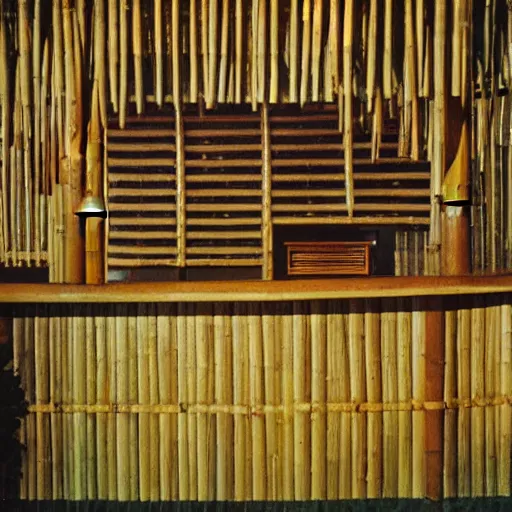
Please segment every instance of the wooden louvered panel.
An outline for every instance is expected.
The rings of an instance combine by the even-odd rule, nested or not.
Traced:
[[[108,178],[109,226],[108,263],[110,267],[164,266],[176,265],[176,186],[175,163],[176,155],[174,122],[172,118],[153,116],[149,118],[130,118],[126,130],[109,129],[107,149]]]
[[[191,266],[245,266],[260,265],[262,256],[261,241],[262,178],[261,174],[262,160],[260,115],[248,114],[242,117],[228,116],[207,116],[203,119],[190,117],[185,117],[185,143],[186,221],[186,265]]]
[[[313,242],[309,243],[287,242],[287,271],[289,276],[340,275],[368,275],[370,271],[370,247],[373,242]]]

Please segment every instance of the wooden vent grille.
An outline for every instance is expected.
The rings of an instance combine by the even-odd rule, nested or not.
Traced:
[[[305,243],[287,242],[287,272],[289,276],[340,275],[370,275],[370,247],[373,242],[311,242]]]
[[[176,265],[176,182],[175,163],[176,155],[174,121],[167,117],[132,117],[129,121],[126,129],[109,128],[107,148],[108,162],[108,204],[109,214],[108,263],[109,267],[161,266]]]

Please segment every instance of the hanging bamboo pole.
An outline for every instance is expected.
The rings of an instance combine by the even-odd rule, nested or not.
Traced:
[[[353,0],[349,0],[345,2],[343,37],[343,77],[344,99],[344,143],[345,165],[345,178],[346,198],[347,210],[350,218],[353,214],[354,202],[353,193],[353,123],[352,94],[353,69],[352,66],[352,47],[353,35],[354,13],[354,4]]]
[[[136,110],[139,115],[142,113],[144,106],[144,91],[142,65],[142,37],[141,14],[141,5],[140,0],[133,0],[132,21],[132,40],[134,64],[135,86],[135,96]]]
[[[210,86],[209,83],[210,79],[209,74],[209,50],[208,29],[209,25],[208,18],[208,0],[201,0],[201,43],[202,63],[203,85],[203,99],[207,105],[209,101]]]
[[[220,103],[225,103],[226,101],[227,84],[228,76],[227,77],[228,69],[228,39],[229,17],[229,0],[222,0],[221,27],[221,36],[220,55],[219,78],[217,101]]]
[[[290,9],[290,82],[289,97],[290,103],[296,103],[299,101],[298,90],[298,48],[299,44],[298,9],[298,0],[291,0]]]
[[[329,50],[331,62],[331,77],[332,87],[336,94],[339,83],[339,64],[340,52],[339,48],[340,44],[340,9],[339,0],[330,0],[330,25],[329,34],[330,48]]]
[[[218,56],[217,49],[217,36],[218,24],[217,20],[218,16],[217,9],[217,0],[209,0],[208,13],[208,84],[209,88],[206,100],[206,108],[213,108],[216,96],[215,92],[217,85],[217,60]]]
[[[392,72],[393,42],[393,29],[392,25],[393,21],[393,0],[385,0],[384,9],[384,38],[383,61],[383,93],[384,99],[389,100],[392,96]]]
[[[320,75],[320,71],[322,43],[323,3],[322,0],[314,0],[313,9],[313,23],[312,46],[312,102],[319,102]]]
[[[278,102],[279,88],[278,90],[279,84],[279,4],[278,0],[271,0],[270,3],[270,75],[269,102],[272,104]]]
[[[5,255],[9,249],[13,250],[12,246],[10,242],[13,238],[12,227],[12,212],[9,212],[8,189],[8,174],[11,166],[10,159],[9,143],[10,139],[11,115],[10,85],[8,66],[7,31],[4,10],[0,10],[0,71],[3,78],[0,82],[0,101],[2,109],[1,126],[2,148],[2,163],[1,174],[2,196],[2,229],[3,233],[2,237],[3,243],[2,251]]]
[[[189,22],[190,44],[190,103],[197,103],[198,87],[198,73],[197,50],[197,23],[196,0],[190,0],[189,5]]]
[[[119,124],[120,128],[125,128],[128,103],[128,18],[127,14],[128,10],[128,0],[120,0],[119,11],[119,39],[120,55],[119,78]]]
[[[302,19],[303,23],[302,38],[302,54],[301,69],[300,92],[300,103],[302,107],[307,101],[309,97],[309,87],[310,65],[311,35],[311,0],[304,0],[303,5],[303,10]]]
[[[40,220],[41,244],[42,250],[46,249],[48,255],[50,251],[48,232],[51,227],[51,223],[48,211],[50,201],[49,197],[53,189],[51,182],[51,145],[52,143],[50,135],[50,117],[48,101],[48,97],[51,92],[50,57],[50,40],[47,36],[44,43],[41,77],[41,89],[40,93],[41,111],[40,123],[41,127],[42,174],[41,181],[42,185],[40,199],[40,207],[41,211]],[[47,261],[48,266],[53,265],[49,255]]]
[[[375,92],[377,59],[376,60],[378,29],[378,5],[377,0],[371,0],[370,7],[368,35],[368,52],[366,78],[366,89],[368,97],[367,106],[367,112],[372,113],[374,108],[373,100]]]
[[[108,41],[109,45],[108,49],[109,63],[109,71],[110,99],[114,112],[117,113],[119,108],[119,41],[119,0],[108,0]]]
[[[424,0],[416,0],[415,18],[416,40],[416,52],[417,74],[417,88],[419,97],[423,97],[423,79],[424,57],[424,52],[425,44],[424,46],[425,22],[425,11]]]
[[[41,179],[41,83],[41,5],[40,0],[36,0],[34,4],[32,47],[33,110],[34,118],[34,150],[33,154],[34,170],[34,182],[32,202],[34,221],[33,233],[34,239],[34,257],[36,266],[41,265],[41,240],[40,201]]]
[[[243,31],[243,16],[244,16],[242,0],[236,0],[235,9],[235,103],[240,104],[242,101],[242,93],[243,71],[242,67],[243,57],[243,45],[242,41]]]
[[[162,0],[154,0],[154,35],[155,67],[155,99],[156,103],[160,108],[163,104],[164,98],[164,91],[163,46],[163,31],[162,26],[163,22],[162,11]]]

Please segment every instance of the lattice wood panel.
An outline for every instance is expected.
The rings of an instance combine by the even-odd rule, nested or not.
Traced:
[[[262,195],[261,182],[262,152],[260,115],[249,113],[243,116],[219,115],[209,115],[205,117],[185,116],[186,244],[186,264],[190,266],[219,265],[261,265],[261,227]]]
[[[108,265],[112,267],[121,267],[175,265],[176,261],[176,180],[175,165],[176,155],[174,121],[172,117],[156,116],[130,119],[127,128],[123,130],[111,127],[108,132],[108,206],[109,212]]]

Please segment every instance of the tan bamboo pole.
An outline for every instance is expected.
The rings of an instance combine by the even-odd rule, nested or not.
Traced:
[[[187,345],[187,331],[186,304],[180,303],[178,305],[176,325],[177,331],[177,389],[178,403],[183,405],[181,410],[178,414],[178,469],[179,473],[178,488],[178,496],[179,500],[184,501],[188,499],[189,494],[189,472],[188,449],[188,415],[186,411],[188,404],[188,384],[187,373],[188,366]]]
[[[41,5],[40,0],[36,0],[34,4],[32,47],[33,110],[34,118],[34,152],[33,156],[34,168],[34,182],[32,204],[34,219],[34,257],[36,266],[41,265],[41,225],[40,212],[41,168],[41,80]]]
[[[332,78],[333,72],[331,68],[333,60],[331,52],[331,44],[330,40],[331,36],[331,28],[329,28],[327,41],[324,46],[323,53],[324,51],[323,72],[323,101],[327,103],[332,103],[334,100],[334,95],[333,82]]]
[[[461,96],[461,75],[462,53],[461,49],[462,45],[461,29],[462,19],[462,12],[463,6],[461,0],[452,0],[452,28],[451,55],[451,95],[457,97]]]
[[[303,5],[303,10],[302,19],[303,23],[302,36],[302,52],[301,69],[300,92],[300,103],[302,107],[307,101],[309,97],[309,87],[310,65],[311,35],[311,0],[304,0]]]
[[[293,344],[294,348],[293,359],[294,403],[307,403],[309,392],[308,385],[310,380],[307,372],[310,365],[310,335],[307,316],[306,305],[300,302],[293,302]],[[308,500],[311,492],[310,451],[311,446],[310,441],[311,435],[308,414],[297,410],[294,413],[294,472],[295,500]]]
[[[281,321],[281,343],[282,377],[281,381],[283,410],[282,448],[283,460],[282,473],[283,491],[282,495],[284,500],[294,500],[294,495],[293,475],[294,471],[294,456],[293,451],[294,447],[293,440],[294,436],[293,415],[293,333],[292,320],[291,316],[286,314],[290,308],[283,306]]]
[[[34,334],[35,338],[35,387],[36,405],[45,404],[49,402],[49,377],[50,369],[48,329],[49,331],[47,308],[42,305],[37,305],[36,310]],[[50,417],[42,413],[36,413],[37,453],[37,467],[35,468],[37,473],[37,500],[50,499],[52,490],[51,485],[50,446]]]
[[[72,390],[72,384],[69,373],[70,363],[70,353],[69,355],[70,342],[69,327],[72,323],[68,318],[69,312],[69,308],[63,309],[61,319],[61,335],[62,359],[62,384],[63,388],[62,399],[63,406],[71,403],[70,393]],[[72,415],[63,415],[62,421],[63,425],[62,433],[63,455],[63,495],[66,499],[70,499],[73,495],[73,474],[71,461],[73,455],[71,445],[72,434],[71,425]]]
[[[263,352],[262,331],[260,309],[258,303],[248,303],[248,326],[249,356],[250,366],[249,370],[250,380],[250,402],[252,413],[251,423],[252,445],[252,499],[257,500],[266,500],[266,482],[267,478],[265,444],[266,444],[264,415],[260,411],[261,406],[264,402],[263,379]]]
[[[452,405],[458,396],[457,385],[457,299],[455,298],[445,302],[446,311],[445,312],[445,369],[444,400],[448,406]],[[457,478],[457,451],[451,448],[457,445],[458,435],[458,426],[457,421],[458,411],[453,408],[449,408],[445,411],[444,418],[444,450],[443,463],[444,467],[443,484],[443,495],[447,498],[452,498],[457,496],[458,485]]]
[[[249,359],[247,339],[247,324],[246,305],[241,303],[234,303],[234,314],[232,318],[233,375],[233,404],[236,406],[243,406],[248,407],[249,401],[246,384],[245,367]],[[247,481],[251,482],[251,472],[247,466],[246,459],[252,455],[247,453],[246,439],[248,435],[248,423],[247,416],[240,414],[235,414],[234,419],[234,466],[236,469],[234,477],[234,501],[243,501],[250,498],[247,492]],[[252,497],[252,488],[249,493]]]
[[[2,217],[3,245],[2,250],[4,254],[4,259],[13,237],[12,228],[12,214],[9,212],[8,175],[10,168],[10,153],[9,148],[11,120],[10,84],[8,68],[7,41],[7,31],[5,19],[5,10],[0,11],[0,71],[3,78],[0,82],[0,92],[2,112],[1,123],[2,151],[2,165],[1,174],[2,196]]]
[[[350,218],[353,214],[354,202],[353,193],[353,157],[352,153],[353,147],[353,120],[352,97],[352,83],[353,79],[352,56],[353,27],[354,19],[354,4],[353,0],[348,0],[345,4],[344,17],[343,40],[343,77],[344,99],[344,144],[345,166],[345,180],[346,198],[347,210]]]
[[[186,191],[185,166],[184,123],[181,108],[181,103],[175,104],[176,142],[176,205],[177,227],[176,231],[177,243],[177,266],[181,267],[185,266],[186,260]]]
[[[156,406],[159,400],[158,387],[159,378],[164,378],[158,372],[157,335],[157,321],[156,317],[155,304],[148,304],[148,344],[147,348],[149,363],[149,401],[151,406]],[[150,440],[149,447],[150,455],[149,459],[150,465],[150,501],[156,501],[161,499],[159,472],[160,468],[159,453],[160,455],[159,438],[159,416],[155,414],[149,414],[149,424]]]
[[[180,36],[180,19],[179,0],[172,0],[172,66],[173,88],[173,101],[176,109],[181,108],[182,102],[181,73],[180,58],[181,53]]]
[[[267,89],[267,0],[258,0],[258,9],[257,40],[257,81],[258,85],[257,89],[257,101],[261,104],[268,98]]]
[[[270,5],[270,75],[269,102],[272,104],[278,102],[279,88],[279,4],[278,0],[271,0]]]
[[[425,38],[425,9],[424,0],[417,0],[415,9],[416,49],[417,77],[417,88],[419,97],[423,97],[423,80],[424,58],[424,50],[425,46],[424,42]]]
[[[413,9],[412,0],[406,0],[405,5],[405,46],[407,67],[404,71],[405,75],[405,98],[406,104],[410,104],[410,155],[413,160],[418,160],[419,156],[419,119],[417,89],[417,76],[416,69],[417,69],[413,23]]]
[[[501,309],[499,303],[499,299],[494,298],[491,300],[489,296],[488,299],[489,303],[492,304],[492,315],[494,318],[494,334],[495,342],[494,346],[495,354],[494,387],[495,385],[495,397],[500,397],[501,381],[501,324]],[[494,484],[494,495],[497,495],[497,490],[500,480],[501,458],[501,454],[499,451],[501,436],[501,419],[500,415],[501,411],[501,407],[497,405],[493,406],[495,417],[494,433],[495,435],[495,453],[496,451],[495,466],[496,480]]]
[[[399,376],[398,381],[398,402],[407,402],[411,400],[412,396],[412,381],[411,377],[412,369],[411,361],[412,351],[412,345],[411,341],[412,333],[412,327],[411,314],[408,310],[409,306],[406,299],[399,299],[397,303],[398,308],[397,317],[397,371]],[[412,419],[410,411],[400,411],[398,414],[398,425],[399,449],[398,457],[399,461],[398,472],[398,497],[411,497],[412,489]]]
[[[425,400],[425,353],[427,340],[426,323],[426,315],[424,309],[424,301],[413,297],[412,302],[411,326],[412,330],[411,359],[412,357],[412,399],[421,402]],[[426,486],[425,463],[425,415],[423,411],[412,411],[412,467],[411,496],[419,498],[425,496]]]
[[[93,312],[93,306],[85,305],[85,337],[83,341],[85,343],[86,385],[86,405],[91,406],[96,405],[96,391],[97,387],[96,374],[96,355],[95,330]],[[86,495],[88,499],[97,499],[97,467],[96,444],[96,415],[92,414],[86,414],[86,452],[87,456],[86,469]]]
[[[377,301],[366,299],[364,308],[365,366],[367,397],[368,403],[382,403],[381,371],[380,324],[380,315]],[[383,462],[382,457],[382,413],[375,412],[368,415],[367,461],[368,465],[367,480],[367,498],[380,498],[382,491],[382,481],[381,470]]]
[[[119,0],[108,0],[108,40],[109,72],[110,98],[114,112],[117,113],[119,109],[119,33]]]
[[[209,83],[210,79],[209,74],[209,41],[208,37],[209,33],[208,30],[209,26],[208,17],[208,0],[201,0],[201,45],[202,63],[203,85],[203,99],[207,105],[209,101],[210,86]]]
[[[340,49],[339,51],[340,43],[340,9],[339,0],[330,0],[330,18],[329,41],[330,50],[329,48],[331,63],[331,75],[330,79],[332,83],[332,87],[336,95],[339,83],[339,69]]]
[[[384,38],[383,61],[383,78],[382,82],[384,99],[389,100],[392,96],[392,72],[393,42],[393,0],[385,0],[384,9]]]
[[[18,59],[16,67],[15,78],[14,107],[13,134],[14,140],[11,149],[12,153],[10,157],[11,169],[10,183],[11,185],[11,234],[12,238],[11,243],[11,255],[12,265],[15,266],[19,265],[17,251],[22,250],[21,241],[21,221],[20,217],[22,204],[21,199],[22,161],[22,138],[21,134],[22,128],[21,96],[20,79],[20,64]]]
[[[162,0],[154,0],[154,40],[155,62],[155,99],[156,103],[160,108],[163,104],[164,98],[164,73],[163,52],[164,54],[163,45],[163,31]]]
[[[264,403],[268,406],[274,407],[279,405],[279,392],[281,377],[279,370],[280,360],[278,346],[276,342],[276,329],[279,325],[275,315],[276,309],[274,304],[262,304],[262,327],[264,382]],[[282,419],[277,412],[272,411],[266,414],[265,418],[266,462],[266,495],[268,500],[276,501],[282,499],[281,472],[279,447],[280,443],[278,422]]]
[[[41,75],[41,88],[40,92],[41,112],[40,120],[41,130],[41,145],[42,163],[40,203],[40,219],[41,249],[49,252],[48,230],[51,226],[48,213],[51,191],[52,191],[50,174],[51,160],[50,125],[50,118],[48,100],[49,93],[51,92],[50,75],[50,39],[47,37],[44,42],[43,51]],[[50,257],[48,256],[48,265],[50,265]]]
[[[388,402],[392,403],[398,401],[397,360],[397,350],[396,337],[397,331],[396,300],[386,300],[382,305],[381,321],[382,371],[383,378],[382,385],[382,399],[384,403]],[[398,492],[398,474],[397,470],[398,464],[398,416],[396,411],[383,411],[383,458],[384,462],[383,473],[383,485],[382,492],[384,497],[396,496]]]
[[[26,389],[25,374],[22,362],[24,358],[23,318],[19,314],[15,312],[13,318],[12,334],[13,344],[13,368],[14,374],[18,376],[20,380],[20,385],[22,389]],[[28,462],[27,451],[21,452],[21,471],[19,489],[19,498],[26,500],[28,497],[27,487],[28,479]],[[20,442],[26,446],[27,428],[27,419],[25,416],[20,423]]]
[[[494,314],[494,309],[486,297],[485,318],[484,359],[484,380],[485,396],[493,399],[496,395],[495,391],[496,353],[495,345],[496,343],[496,326]],[[485,420],[485,428],[484,432],[485,446],[485,469],[484,492],[486,496],[492,496],[496,495],[496,463],[495,428],[496,412],[494,406],[488,406],[484,408]]]
[[[208,13],[208,85],[209,87],[206,102],[206,108],[213,108],[216,96],[217,78],[217,60],[218,56],[217,47],[218,18],[217,7],[217,1],[213,0],[209,0]]]
[[[214,341],[215,363],[215,405],[228,405],[232,403],[231,368],[231,327],[228,315],[228,306],[224,304],[215,304],[214,309]],[[219,412],[216,416],[217,423],[216,434],[217,451],[216,472],[216,499],[223,501],[233,499],[233,470],[231,445],[233,433],[233,425],[232,418],[227,413]]]
[[[127,306],[124,304],[117,304],[115,311],[115,328],[111,331],[109,331],[109,335],[114,336],[114,340],[109,340],[113,345],[115,351],[114,360],[116,371],[116,389],[117,387],[116,400],[116,404],[126,404],[128,401],[129,383],[130,377],[129,372],[128,349],[128,335]],[[130,469],[129,438],[129,413],[115,413],[116,418],[117,470],[117,499],[122,502],[130,500],[130,477],[129,473]]]
[[[299,41],[298,0],[291,0],[290,7],[290,76],[289,97],[290,103],[296,103],[299,101],[298,90],[298,53]]]
[[[112,412],[107,413],[106,443],[107,465],[107,492],[108,500],[118,500],[118,481],[122,475],[122,461],[123,453],[118,453],[117,418],[117,414]],[[106,394],[109,405],[117,402],[117,378],[118,376],[116,328],[116,305],[110,305],[105,313],[105,328],[107,367],[106,383],[107,387]]]
[[[119,124],[120,128],[125,128],[128,103],[128,20],[127,16],[128,8],[128,0],[120,0],[119,11],[119,44],[120,54],[119,77]]]
[[[142,65],[142,37],[141,14],[141,5],[140,0],[133,0],[132,13],[132,40],[134,64],[135,86],[135,101],[137,114],[141,114],[144,107],[144,91]]]
[[[198,426],[198,414],[190,412],[188,415],[188,453],[189,475],[189,491],[188,489],[189,500],[198,500],[198,440],[197,436]],[[189,341],[187,348],[187,384],[188,396],[187,403],[191,405],[199,403],[198,388],[197,390],[198,373],[197,356],[197,340],[194,344]],[[186,328],[186,340],[196,340],[196,328],[195,315],[196,313],[194,305],[189,304],[187,309]]]
[[[129,306],[128,331],[128,373],[129,377],[128,404],[138,404],[138,361],[137,316],[137,306]],[[138,441],[139,437],[138,430],[138,416],[132,413],[129,417],[129,475],[130,501],[139,501],[139,454]]]
[[[512,393],[511,367],[512,349],[512,311],[510,301],[511,297],[509,295],[504,297],[500,306],[501,324],[500,342],[499,344],[501,351],[501,369],[500,392],[500,396],[510,396]],[[500,405],[500,428],[499,451],[499,460],[497,494],[503,496],[510,495],[510,464],[511,450],[509,441],[511,434],[511,414],[510,407],[506,404]]]
[[[311,467],[311,500],[327,499],[327,429],[325,403],[326,399],[327,343],[327,327],[325,310],[326,305],[320,301],[312,301],[311,306],[311,401],[312,406],[311,419],[311,450],[312,454]],[[364,465],[364,455],[361,458]]]
[[[96,1],[94,5],[94,16],[93,20],[94,24],[94,79],[98,84],[100,107],[100,114],[102,126],[106,127],[107,118],[106,63],[106,54],[105,47],[106,43],[105,36],[105,5],[103,1]]]
[[[148,331],[149,327],[147,305],[143,304],[139,304],[137,314],[138,374],[138,402],[142,405],[150,405],[150,400],[149,349]],[[140,501],[149,501],[151,493],[150,458],[150,422],[149,413],[141,413],[139,416],[139,497]]]
[[[243,31],[243,21],[244,17],[243,6],[243,0],[235,0],[236,4],[235,5],[235,103],[240,104],[242,101],[242,93],[243,71],[242,65],[243,61],[243,45],[242,41]]]
[[[382,98],[382,94],[381,87],[377,86],[375,94],[375,111],[373,116],[372,125],[372,153],[371,157],[373,162],[379,159],[382,130],[383,117]]]
[[[262,233],[263,259],[262,278],[268,280],[273,279],[273,234],[271,205],[272,199],[272,178],[271,155],[270,123],[269,118],[268,105],[265,101],[261,108],[262,151]]]
[[[221,35],[220,54],[219,77],[217,100],[220,103],[225,103],[226,99],[228,74],[228,39],[229,17],[229,0],[222,0],[221,27]]]
[[[312,102],[318,102],[319,100],[320,71],[322,44],[322,30],[323,4],[322,0],[314,0],[313,7],[313,12],[312,57],[311,63],[312,69]]]
[[[370,4],[370,8],[368,32],[368,51],[366,77],[366,89],[368,98],[367,105],[367,112],[369,113],[373,112],[374,105],[373,100],[375,92],[377,63],[376,59],[378,30],[378,4],[377,0],[371,0]],[[373,117],[375,118],[375,112]]]
[[[364,351],[366,341],[364,337],[364,325],[363,302],[355,300],[349,300],[348,329],[348,339],[350,374],[350,401],[357,404],[366,401],[366,385]],[[358,412],[351,412],[351,427],[352,441],[351,445],[352,499],[366,498],[366,469],[367,465],[366,456],[367,435],[366,430],[366,416]]]
[[[197,46],[197,21],[196,0],[189,0],[189,23],[190,45],[190,103],[197,103],[198,87],[198,69]]]

